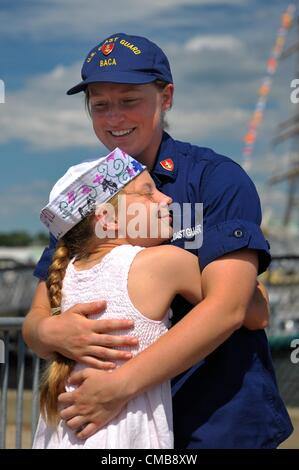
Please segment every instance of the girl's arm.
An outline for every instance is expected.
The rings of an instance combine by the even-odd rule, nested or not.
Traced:
[[[167,274],[176,287],[176,292],[186,298],[190,303],[194,305],[203,300],[203,296],[201,286],[202,280],[197,257],[187,251],[180,248],[170,247],[169,260],[170,272]],[[269,322],[270,310],[269,299],[267,290],[263,283],[257,280],[255,289],[245,315],[243,326],[251,330],[263,329],[267,327]]]
[[[169,285],[173,286],[174,294],[179,294],[188,300],[191,304],[195,305],[204,299],[201,286],[202,282],[202,277],[199,268],[198,258],[194,255],[187,251],[173,246],[163,247],[168,249],[167,260],[165,267],[159,263],[158,268],[161,272],[164,268],[164,273],[159,273],[161,277],[165,276],[164,282]],[[268,326],[270,312],[269,299],[266,287],[259,281],[257,281],[255,289],[245,315],[243,326],[251,330],[263,329]],[[157,252],[158,257],[162,256]],[[165,258],[165,250],[164,255]]]

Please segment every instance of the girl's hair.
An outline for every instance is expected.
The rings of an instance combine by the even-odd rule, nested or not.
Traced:
[[[47,283],[46,281],[51,308],[61,307],[62,289],[63,280],[68,263],[75,256],[77,260],[87,258],[91,252],[92,245],[95,235],[95,213],[94,211],[75,226],[57,243],[48,274]],[[57,396],[63,392],[68,378],[76,362],[56,352],[45,370],[41,378],[40,397],[40,405],[41,413],[48,425],[56,426],[59,420]],[[126,193],[123,189],[108,202],[117,208],[118,196],[122,193]],[[99,244],[102,241],[98,240]]]
[[[91,117],[90,100],[90,96],[89,92],[88,87],[86,87],[85,92],[85,108],[89,116]],[[161,115],[161,125],[163,130],[167,130],[169,127],[169,125],[166,119],[166,113],[164,110]],[[156,80],[152,83],[160,90],[158,91],[163,91],[163,90],[168,84],[168,83],[161,80]]]

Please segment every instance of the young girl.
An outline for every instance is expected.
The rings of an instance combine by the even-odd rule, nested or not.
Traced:
[[[172,199],[158,191],[145,167],[119,149],[115,149],[108,156],[71,167],[56,184],[51,192],[49,204],[42,210],[41,219],[59,241],[50,267],[47,287],[53,314],[62,313],[75,304],[89,302],[102,298],[107,299],[107,307],[104,313],[91,316],[94,320],[128,318],[135,324],[127,335],[137,338],[135,348],[130,348],[134,356],[146,348],[167,331],[171,314],[170,305],[176,294],[182,294],[192,305],[202,301],[201,280],[197,257],[178,247],[166,245],[158,246],[172,235],[171,220],[169,209]],[[76,437],[76,422],[65,424],[59,417],[57,397],[66,388],[69,392],[73,388],[66,383],[72,369],[79,370],[85,367],[57,354],[44,374],[41,390],[41,415],[34,441],[33,448],[168,448],[173,448],[171,388],[169,381],[152,387],[127,403],[126,407],[107,425],[84,441]],[[267,295],[260,284],[254,294],[244,325],[250,328],[264,328],[267,322],[268,310]],[[139,203],[144,208],[137,235],[132,213]],[[119,196],[125,196],[125,219],[120,215]],[[154,223],[157,229],[154,236],[149,232]],[[123,365],[120,359],[115,366]],[[109,372],[113,373],[112,363]]]

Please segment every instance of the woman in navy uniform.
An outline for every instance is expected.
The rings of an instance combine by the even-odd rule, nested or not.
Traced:
[[[177,296],[172,306],[174,313],[173,328],[151,347],[110,374],[94,368],[73,374],[71,381],[80,385],[75,392],[61,394],[59,399],[63,409],[60,416],[85,439],[119,413],[128,400],[152,385],[172,377],[175,442],[175,448],[275,448],[292,433],[292,425],[278,391],[266,336],[264,330],[252,331],[242,327],[245,312],[256,283],[256,276],[266,270],[270,262],[269,245],[260,229],[261,217],[260,201],[255,186],[248,176],[236,162],[209,149],[174,140],[163,129],[163,114],[172,107],[173,81],[167,57],[158,46],[145,38],[118,33],[109,37],[91,50],[82,66],[82,81],[67,92],[71,94],[85,91],[95,132],[100,141],[111,151],[118,146],[147,166],[159,190],[169,195],[177,204],[190,203],[193,208],[189,225],[178,232],[172,243],[197,253],[202,274],[204,300],[193,308]],[[62,316],[51,316],[45,281],[56,240],[52,237],[35,270],[35,275],[40,279],[31,309],[25,320],[23,332],[27,344],[40,356],[46,358],[54,351],[97,368],[110,368],[114,360],[125,358],[124,351],[113,349],[117,346],[130,346],[130,338],[106,333],[131,327],[124,321],[105,322],[88,320],[85,315],[103,310],[105,302],[77,305]],[[202,245],[186,244],[197,230],[196,203],[203,203]]]

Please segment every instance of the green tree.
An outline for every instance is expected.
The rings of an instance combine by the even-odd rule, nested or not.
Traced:
[[[0,233],[0,246],[16,247],[17,246],[29,246],[32,242],[32,237],[27,232],[19,231],[14,231],[16,232],[4,233]]]

